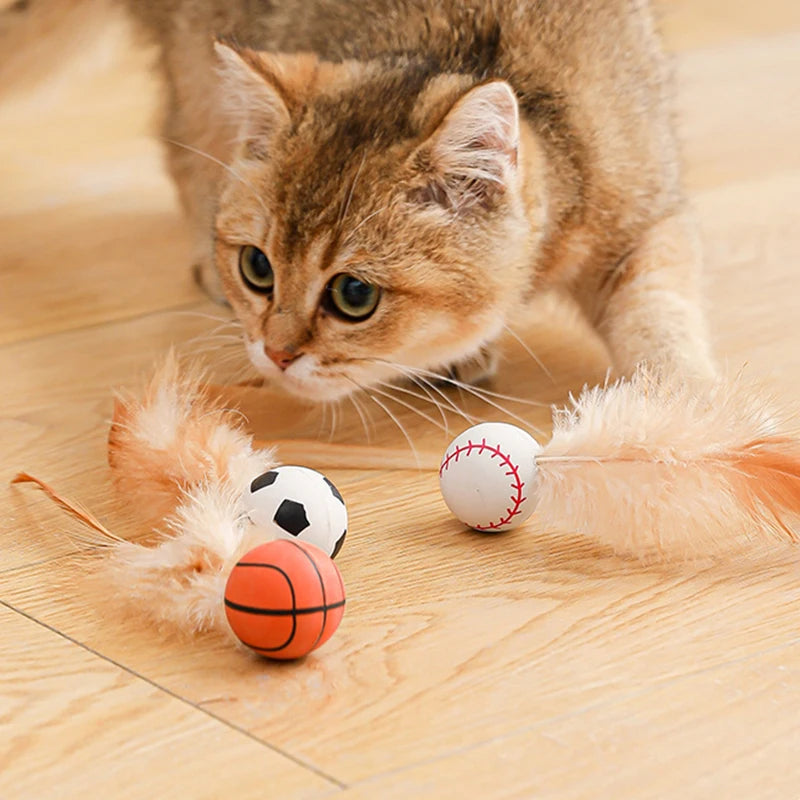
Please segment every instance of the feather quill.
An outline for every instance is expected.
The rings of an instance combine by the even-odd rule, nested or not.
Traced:
[[[554,411],[552,436],[539,457],[537,517],[547,526],[578,531],[611,546],[615,551],[648,560],[697,557],[776,537],[794,542],[798,539],[792,527],[800,513],[800,441],[789,433],[774,405],[759,388],[747,383],[741,375],[732,381],[722,380],[696,388],[674,376],[658,374],[642,369],[629,378],[604,387],[588,388],[566,408]]]

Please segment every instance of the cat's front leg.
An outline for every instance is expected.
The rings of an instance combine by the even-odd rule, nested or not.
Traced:
[[[695,223],[686,213],[664,219],[649,230],[631,253],[601,277],[598,288],[591,299],[584,298],[584,305],[608,345],[616,369],[623,374],[629,374],[642,362],[677,371],[688,379],[704,379],[713,377],[715,370],[699,289],[702,255]]]

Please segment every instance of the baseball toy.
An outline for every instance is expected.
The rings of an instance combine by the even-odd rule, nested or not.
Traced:
[[[536,506],[537,455],[542,449],[534,438],[518,427],[506,423],[488,422],[471,427],[453,441],[445,453],[439,471],[440,488],[447,506],[458,519],[470,527],[480,531],[497,532],[508,530],[521,525],[533,512]]]
[[[348,519],[346,507],[341,494],[330,480],[315,470],[299,466],[280,466],[265,472],[253,480],[243,498],[244,510],[251,522],[269,538],[291,539],[315,545],[333,559],[339,553],[346,535]]]
[[[300,658],[325,643],[334,634],[344,614],[345,592],[341,576],[333,561],[320,549],[306,542],[277,540],[260,545],[247,553],[236,564],[228,577],[224,595],[225,613],[232,630],[240,641],[256,653],[273,659],[286,660]]]

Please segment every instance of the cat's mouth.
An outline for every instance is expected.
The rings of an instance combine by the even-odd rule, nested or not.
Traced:
[[[338,400],[354,392],[360,386],[353,379],[341,374],[332,374],[321,371],[314,356],[310,355],[303,355],[285,369],[281,369],[266,356],[262,343],[258,342],[247,343],[247,352],[253,366],[276,387],[292,395],[308,401],[319,402]]]

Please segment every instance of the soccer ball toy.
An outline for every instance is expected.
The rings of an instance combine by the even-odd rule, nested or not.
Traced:
[[[452,442],[445,453],[439,471],[441,491],[446,504],[458,519],[473,529],[489,532],[500,532],[519,526],[533,513],[536,505],[536,456],[542,449],[536,440],[520,428],[510,424],[491,422],[474,426],[465,431]]]
[[[347,530],[348,517],[343,497],[330,480],[315,470],[298,466],[281,466],[268,471],[253,480],[243,499],[244,509],[251,522],[273,538],[289,539],[314,544],[332,558],[337,555],[343,544]]]
[[[317,547],[303,542],[276,540],[261,545],[246,553],[232,570],[226,584],[224,599],[226,616],[233,632],[241,642],[258,654],[274,659],[285,660],[300,658],[325,643],[334,633],[343,617],[345,601],[345,590],[339,571],[331,559]]]

